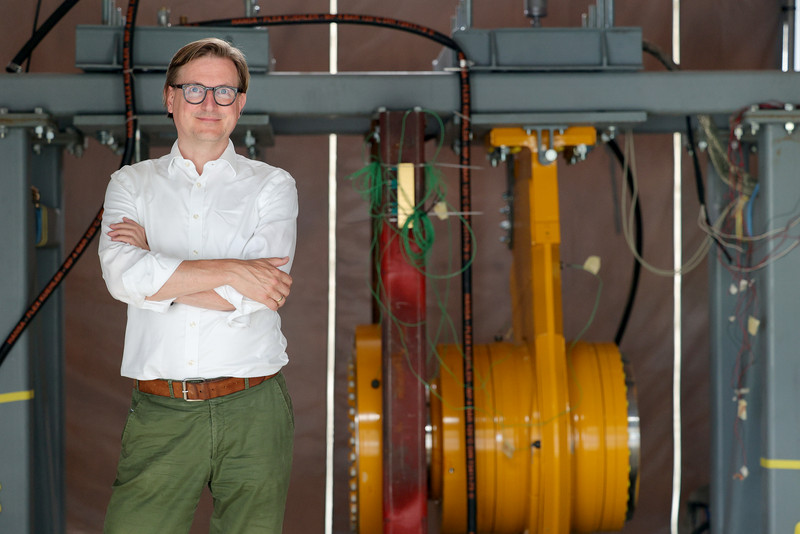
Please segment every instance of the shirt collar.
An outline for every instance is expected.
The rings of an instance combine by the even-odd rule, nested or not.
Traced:
[[[238,166],[236,160],[237,155],[232,142],[229,138],[227,147],[217,161],[227,163],[234,174],[238,173]],[[175,165],[185,160],[182,155],[178,147],[177,139],[173,144],[169,154],[170,166]]]

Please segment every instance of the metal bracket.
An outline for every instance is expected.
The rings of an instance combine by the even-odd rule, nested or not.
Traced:
[[[73,127],[68,127],[62,132],[50,114],[44,112],[42,108],[35,108],[33,113],[12,113],[6,108],[0,108],[0,140],[4,139],[11,128],[21,128],[30,129],[34,140],[33,149],[36,154],[40,153],[42,145],[64,145],[69,152],[79,157],[85,148],[85,141],[81,132]]]
[[[554,146],[554,137],[556,133],[563,134],[567,126],[558,125],[560,126],[551,126],[545,127],[541,126],[531,127],[522,127],[530,135],[532,132],[536,132],[537,140],[537,155],[539,163],[543,166],[551,165],[558,158],[558,153]],[[546,146],[543,142],[542,132],[548,132],[548,145]]]

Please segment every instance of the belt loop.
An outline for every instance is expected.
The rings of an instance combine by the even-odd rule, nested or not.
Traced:
[[[170,394],[170,398],[175,398],[174,392],[173,389],[173,380],[169,379],[167,380],[169,392]]]
[[[245,389],[249,389],[250,388],[249,377],[245,377],[244,380],[245,385]]]

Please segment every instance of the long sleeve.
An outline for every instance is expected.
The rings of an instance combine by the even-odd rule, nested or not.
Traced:
[[[116,299],[138,308],[160,312],[164,312],[169,308],[171,301],[149,301],[145,298],[157,292],[176,270],[181,260],[162,253],[143,250],[135,246],[113,241],[108,235],[110,224],[120,222],[126,217],[146,227],[133,195],[125,183],[127,177],[125,167],[112,175],[105,197],[101,234],[99,238],[99,254],[103,276],[110,294]]]
[[[259,221],[254,233],[246,242],[242,251],[242,259],[252,259],[272,257],[278,258],[289,257],[289,262],[279,268],[289,274],[293,260],[296,246],[296,220],[298,212],[298,202],[295,182],[285,171],[274,172],[268,183],[259,194],[257,205]],[[223,286],[215,289],[218,294],[234,306],[235,310],[229,313],[227,320],[230,326],[245,326],[249,324],[248,317],[252,313],[267,309],[265,305],[247,298],[230,286]]]

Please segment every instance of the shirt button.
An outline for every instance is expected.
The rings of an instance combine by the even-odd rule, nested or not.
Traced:
[[[195,219],[199,219],[199,214],[194,214],[193,217]]]
[[[198,182],[197,184],[196,182],[196,186],[199,188],[203,187],[202,186],[202,184]]]
[[[197,250],[193,250],[193,255],[197,256],[198,255],[198,251]]]
[[[188,161],[185,161],[184,163],[185,167],[188,167],[192,164]]]
[[[188,365],[191,366],[195,365],[194,364],[194,362],[195,361],[192,360],[188,361]]]
[[[192,327],[196,327],[196,322],[192,321],[191,323],[190,321],[190,326]]]

